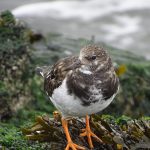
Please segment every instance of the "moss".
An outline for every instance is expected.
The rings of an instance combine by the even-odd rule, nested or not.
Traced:
[[[117,118],[116,121],[117,124],[122,125],[127,124],[127,122],[133,120],[129,117],[124,115],[122,116]]]
[[[31,57],[33,50],[31,43],[43,37],[39,34],[33,34],[33,33],[24,23],[20,21],[15,19],[15,18],[10,11],[5,11],[0,14],[0,69],[0,102],[1,106],[0,115],[0,120],[9,118],[12,114],[25,105],[31,100],[33,99],[34,92],[32,96],[31,89],[32,88],[33,88],[34,81],[31,80],[34,76],[34,67],[33,60]]]
[[[20,131],[21,129],[14,126],[14,124],[11,124],[7,125],[9,124],[0,123],[0,144],[3,148],[4,149],[8,148],[12,150],[14,149],[17,150],[27,150],[25,149],[31,150],[44,149],[49,146],[47,145],[49,144],[44,143],[34,142],[27,141],[24,136],[23,136],[21,131]]]
[[[28,149],[31,150],[44,149],[49,148],[49,143],[41,143],[37,141],[37,142],[28,141],[24,136],[22,133],[21,129],[27,127],[25,126],[30,126],[32,125],[34,121],[36,116],[38,115],[42,115],[46,112],[38,111],[37,111],[31,108],[32,107],[28,108],[27,107],[23,109],[21,109],[17,112],[19,113],[14,114],[13,118],[6,120],[2,122],[0,122],[0,146],[2,146],[5,148],[13,149],[18,150],[24,150]]]

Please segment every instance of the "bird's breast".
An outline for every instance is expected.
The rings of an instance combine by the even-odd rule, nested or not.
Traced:
[[[101,90],[95,89],[97,88],[91,86],[91,95],[87,101],[93,101],[95,98],[97,101],[89,103],[91,104],[89,105],[83,105],[82,99],[81,99],[73,94],[69,94],[68,91],[67,83],[67,79],[65,78],[62,83],[59,87],[55,89],[51,97],[50,98],[53,103],[57,109],[61,112],[62,112],[63,117],[71,117],[75,116],[82,117],[86,115],[87,114],[91,114],[99,112],[105,108],[110,104],[113,99],[115,95],[113,95],[110,99],[106,101],[102,99],[102,94],[100,94]]]

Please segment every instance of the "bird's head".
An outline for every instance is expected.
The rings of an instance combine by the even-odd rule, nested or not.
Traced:
[[[101,47],[94,45],[89,45],[81,49],[79,57],[79,59],[81,62],[81,64],[91,66],[96,66],[103,63],[103,62],[107,60],[108,56],[107,52]]]
[[[104,49],[104,48],[94,45],[88,45],[81,49],[79,56],[79,59],[76,61],[71,65],[66,68],[66,70],[73,70],[81,67],[84,70],[88,71],[88,70],[90,71],[91,69],[91,71],[101,67],[102,66],[104,66],[104,63],[107,63],[109,57],[107,52]]]

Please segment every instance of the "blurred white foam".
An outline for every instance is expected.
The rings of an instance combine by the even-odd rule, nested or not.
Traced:
[[[136,53],[138,52],[141,55],[145,55],[150,60],[149,42],[150,38],[150,32],[149,28],[150,24],[149,18],[150,8],[150,0],[103,0],[105,1],[99,0],[63,0],[59,1],[41,2],[20,6],[11,11],[16,17],[25,18],[28,23],[37,29],[41,29],[44,33],[51,32],[55,32],[63,34],[72,37],[82,37],[87,39],[93,35],[95,35],[96,39],[97,40],[108,43],[113,46],[122,49],[127,49],[131,50]]]
[[[17,7],[17,8],[12,11],[14,15],[18,17],[21,16],[33,16],[48,17],[48,16],[56,18],[66,18],[64,19],[73,18],[79,18],[86,21],[94,19],[98,17],[110,14],[113,12],[120,12],[130,10],[134,10],[146,8],[150,8],[150,2],[147,1],[149,0],[123,0],[125,1],[117,0],[103,0],[105,1],[97,0],[78,1],[72,0],[73,1],[66,0],[62,1],[57,1],[45,2],[41,2],[30,4],[25,5]]]
[[[107,40],[116,40],[114,39],[121,37],[119,36],[124,36],[132,33],[136,33],[137,32],[139,28],[140,18],[136,17],[132,17],[125,15],[120,15],[122,16],[117,16],[113,19],[116,21],[115,24],[105,24],[102,26],[100,27],[104,30],[107,31]],[[124,42],[122,43],[127,44],[131,43],[131,38],[128,38],[128,41],[123,40]]]

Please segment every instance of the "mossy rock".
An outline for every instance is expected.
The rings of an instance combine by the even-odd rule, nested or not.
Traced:
[[[6,118],[9,117],[15,112],[22,107],[29,101],[30,101],[32,96],[30,91],[31,79],[33,76],[33,71],[31,63],[31,50],[32,52],[31,44],[31,40],[30,33],[31,35],[31,30],[26,27],[23,23],[15,19],[13,15],[8,11],[5,11],[0,14],[0,107],[1,105],[0,114],[0,119]]]

